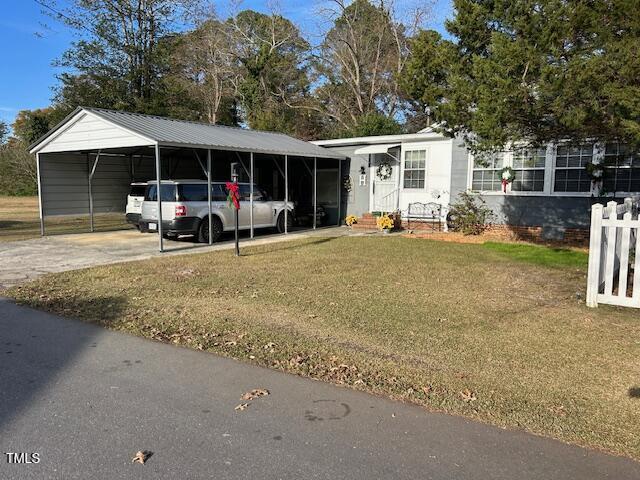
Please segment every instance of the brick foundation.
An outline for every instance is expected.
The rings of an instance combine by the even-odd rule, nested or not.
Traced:
[[[553,240],[543,238],[543,226],[520,226],[497,224],[488,226],[485,232],[480,236],[486,240],[519,241],[525,241],[534,243],[557,244],[576,246],[588,246],[590,233],[588,229],[570,228],[565,229],[563,239]],[[414,232],[418,234],[427,236],[429,232],[442,232],[444,229],[444,224],[429,222],[413,221],[408,222],[395,217],[396,228]],[[366,231],[370,231],[377,230],[376,221],[376,217],[371,214],[366,214],[358,219],[358,223],[353,225],[353,230]]]
[[[520,226],[498,224],[489,226],[484,235],[507,240],[514,240],[527,241],[537,243],[548,243],[550,240],[543,237],[543,227],[539,226]],[[552,240],[551,243],[560,243],[570,245],[577,245],[581,246],[588,245],[590,233],[588,229],[566,228],[562,239]]]

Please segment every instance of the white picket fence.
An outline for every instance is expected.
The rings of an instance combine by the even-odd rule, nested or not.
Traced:
[[[630,307],[640,308],[640,220],[638,213],[640,203],[638,199],[627,198],[622,205],[610,201],[605,208],[602,204],[595,204],[592,208],[589,255],[587,293],[586,304],[591,307],[596,307],[599,303]]]

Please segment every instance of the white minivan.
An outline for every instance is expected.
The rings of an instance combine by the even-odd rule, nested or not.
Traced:
[[[201,242],[208,242],[209,235],[207,182],[202,180],[162,180],[161,185],[162,215],[163,234],[170,237],[181,235],[194,235]],[[284,232],[284,201],[274,201],[260,186],[254,185],[253,195],[254,199],[253,212],[254,228],[277,228],[278,232]],[[225,182],[212,182],[212,237],[215,242],[224,231],[234,230],[234,208],[228,204]],[[145,232],[158,230],[157,201],[157,182],[149,181],[147,186],[139,222],[140,230]],[[239,229],[250,229],[250,183],[239,183],[240,198]],[[287,202],[287,223],[289,227],[294,224],[294,202]]]
[[[135,182],[130,184],[130,191],[127,197],[126,210],[125,208],[126,220],[127,222],[139,228],[139,222],[141,215],[142,204],[144,200],[147,184],[146,182]]]

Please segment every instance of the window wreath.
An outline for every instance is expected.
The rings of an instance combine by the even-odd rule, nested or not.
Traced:
[[[381,180],[387,180],[391,178],[392,174],[392,168],[389,162],[383,162],[377,167],[376,172],[377,177]]]
[[[594,185],[597,183],[602,181],[604,176],[604,164],[590,162],[586,164],[586,170]]]
[[[513,182],[515,178],[515,173],[513,169],[508,166],[503,168],[500,172],[501,181],[503,189],[503,193],[507,193],[506,192],[507,185]]]

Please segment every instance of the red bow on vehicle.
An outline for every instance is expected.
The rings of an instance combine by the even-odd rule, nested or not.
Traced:
[[[228,192],[227,200],[229,205],[233,204],[238,211],[240,207],[239,200],[239,186],[237,182],[226,182],[226,188]]]

